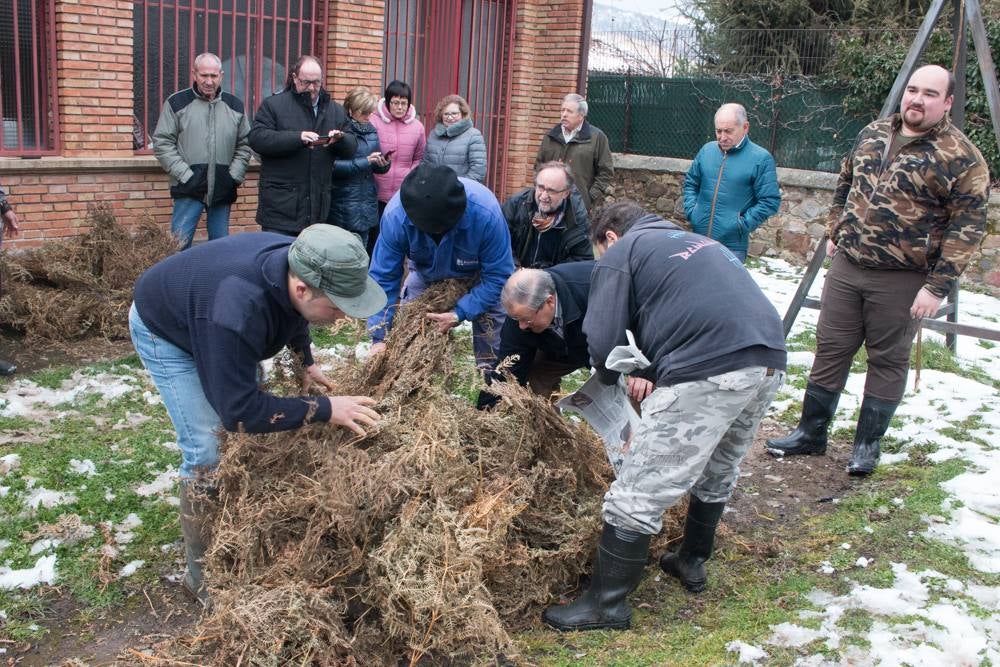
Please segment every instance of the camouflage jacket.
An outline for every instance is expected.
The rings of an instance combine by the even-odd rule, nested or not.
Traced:
[[[829,238],[858,266],[876,269],[921,271],[927,275],[925,288],[940,298],[947,294],[952,280],[959,277],[976,251],[985,232],[987,203],[989,192],[989,173],[982,155],[966,136],[945,118],[922,137],[902,147],[891,162],[885,163],[893,138],[901,126],[900,115],[895,115],[869,124],[859,135],[852,151],[843,162],[827,227]]]

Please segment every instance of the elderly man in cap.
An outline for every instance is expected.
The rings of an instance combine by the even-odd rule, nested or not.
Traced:
[[[500,307],[501,290],[514,269],[509,232],[498,202],[490,190],[475,181],[459,177],[448,167],[422,164],[407,175],[400,190],[387,205],[381,223],[381,231],[373,253],[370,275],[384,289],[387,306],[367,321],[373,340],[372,354],[381,352],[398,303],[414,299],[432,283],[451,278],[476,278],[476,283],[458,302],[453,312],[428,313],[427,318],[443,333],[465,321],[472,321],[474,355],[479,368],[489,368],[498,356],[500,331],[505,315]],[[409,259],[408,272],[401,291],[404,257]]]
[[[156,386],[176,430],[181,454],[181,522],[188,570],[183,583],[188,592],[207,605],[208,597],[202,583],[201,564],[208,533],[198,501],[194,482],[215,469],[219,460],[217,430],[263,433],[294,429],[310,423],[325,422],[344,427],[362,436],[379,419],[370,397],[308,395],[311,388],[334,389],[312,358],[308,325],[331,323],[345,316],[368,317],[385,306],[384,292],[367,276],[368,256],[355,234],[321,223],[304,230],[297,239],[275,233],[249,233],[226,237],[162,260],[137,280],[128,322],[134,347]],[[272,357],[287,345],[300,356],[304,367],[303,396],[279,397],[262,391],[258,384],[258,362]],[[211,482],[202,480],[202,490],[212,492]]]

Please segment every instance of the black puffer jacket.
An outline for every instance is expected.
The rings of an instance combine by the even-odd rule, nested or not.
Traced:
[[[559,240],[554,253],[538,255],[535,251],[538,235],[531,222],[538,209],[534,196],[534,188],[530,187],[507,199],[501,207],[510,231],[514,261],[517,266],[527,268],[545,268],[566,262],[594,260],[593,250],[589,237],[589,220],[584,203],[577,189],[573,186],[568,198],[564,202],[565,213],[561,222],[562,229],[552,229],[545,234],[559,234]]]
[[[348,123],[347,131],[356,138],[357,146],[354,156],[348,159],[335,159],[332,176],[331,199],[328,222],[350,231],[363,235],[379,222],[377,193],[373,173],[384,174],[391,168],[388,163],[383,167],[378,167],[370,163],[367,158],[372,153],[381,150],[376,129],[370,122],[361,124],[352,119]]]
[[[332,101],[325,89],[320,92],[317,115],[313,115],[309,92],[297,93],[291,87],[264,100],[256,113],[250,134],[250,147],[261,156],[259,199],[256,222],[264,228],[296,234],[311,224],[326,221],[329,212],[331,175],[334,158],[353,157],[356,147],[355,137],[349,133],[330,147],[308,147],[301,142],[301,132],[311,130],[324,137],[331,130],[345,128],[348,118],[342,106]]]

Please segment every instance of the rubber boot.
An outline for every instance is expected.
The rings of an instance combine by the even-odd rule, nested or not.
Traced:
[[[794,431],[786,437],[777,439],[767,439],[766,444],[767,451],[775,456],[798,455],[824,455],[827,447],[829,424],[836,410],[839,399],[839,392],[831,392],[811,383],[806,386],[800,422]]]
[[[194,497],[201,492],[213,493],[215,488],[199,486],[194,481],[182,481],[180,492],[180,523],[184,542],[186,570],[182,584],[186,592],[208,609],[210,603],[207,589],[204,585],[202,567],[205,551],[211,535],[211,530],[204,511],[203,502]]]
[[[880,439],[885,433],[899,403],[867,396],[865,396],[861,406],[851,458],[846,470],[850,476],[867,476],[874,470],[880,455]]]
[[[562,631],[605,629],[629,629],[632,611],[625,598],[640,584],[646,566],[651,536],[616,527],[605,522],[595,559],[589,588],[576,600],[568,604],[550,606],[543,613],[543,622]]]
[[[16,371],[17,366],[15,364],[8,362],[4,360],[0,360],[0,376],[9,376],[13,375]]]
[[[680,580],[687,590],[694,593],[699,593],[705,589],[707,580],[705,563],[712,555],[716,530],[726,504],[725,502],[705,503],[692,494],[690,498],[682,543],[677,551],[665,554],[660,559],[660,566],[664,572]]]

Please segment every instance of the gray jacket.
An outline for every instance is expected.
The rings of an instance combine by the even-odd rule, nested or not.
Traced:
[[[154,154],[165,171],[170,175],[171,197],[197,199],[209,205],[232,203],[236,198],[236,187],[243,182],[251,154],[249,143],[250,124],[245,114],[243,102],[231,94],[222,91],[209,101],[192,87],[172,94],[165,102],[153,136]]]
[[[605,367],[612,348],[626,344],[626,329],[634,332],[637,346],[651,362],[650,367],[636,374],[662,387],[709,377],[751,366],[765,366],[784,371],[786,360],[782,319],[743,266],[720,243],[684,230],[651,214],[636,222],[599,260],[592,276],[587,313],[583,325],[592,361],[603,384],[613,384],[620,374]]]
[[[471,120],[463,119],[449,127],[445,127],[442,123],[438,123],[428,138],[423,161],[433,165],[442,165],[450,167],[461,177],[466,177],[483,183],[486,177],[487,155],[487,147],[480,131],[472,126]]]

